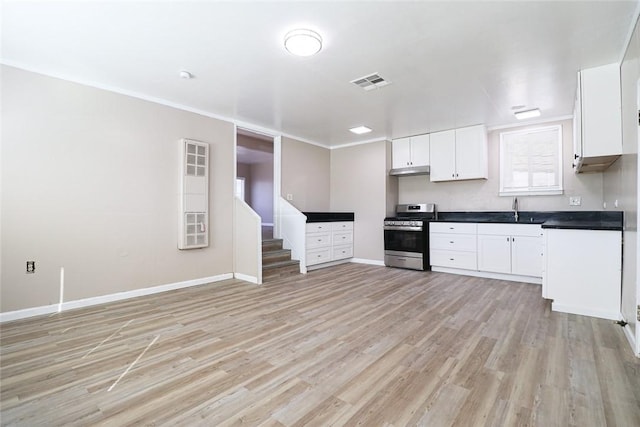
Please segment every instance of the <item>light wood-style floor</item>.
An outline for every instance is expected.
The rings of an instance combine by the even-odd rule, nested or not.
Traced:
[[[610,321],[551,312],[536,285],[352,264],[348,264],[281,280],[261,287],[233,280],[6,324],[1,326],[1,416],[3,425],[82,425],[327,426],[334,425],[401,426],[415,425],[436,426],[640,426],[640,362],[634,357],[620,327]]]

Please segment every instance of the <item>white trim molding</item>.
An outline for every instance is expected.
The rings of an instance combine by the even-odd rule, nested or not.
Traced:
[[[252,276],[240,273],[234,273],[234,278],[240,280],[241,280],[255,284],[260,284],[257,277]]]
[[[111,294],[100,296],[65,302],[61,304],[55,304],[44,306],[35,307],[8,312],[0,313],[0,323],[41,315],[55,313],[72,309],[81,308],[153,294],[184,288],[222,281],[234,278],[233,273],[225,273],[219,275],[173,283]]]
[[[355,263],[380,266],[385,266],[384,261],[367,259],[357,258],[351,258],[350,262]]]

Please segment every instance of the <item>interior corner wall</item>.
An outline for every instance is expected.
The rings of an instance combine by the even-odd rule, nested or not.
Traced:
[[[474,211],[511,210],[512,197],[499,197],[500,177],[500,160],[499,149],[501,132],[540,127],[558,124],[562,124],[563,150],[563,182],[564,194],[548,196],[518,196],[520,210],[536,210],[541,211],[598,210],[602,209],[603,197],[603,174],[599,172],[583,174],[575,174],[571,166],[573,158],[573,136],[572,119],[536,125],[527,125],[501,130],[490,131],[488,135],[488,179],[444,182],[429,182],[429,176],[412,176],[399,178],[399,203],[436,203],[438,211],[453,211],[457,210]],[[581,196],[582,206],[569,206],[569,196]]]
[[[233,198],[234,124],[142,100],[2,65],[1,215],[2,245],[0,296],[2,312],[59,303],[60,268],[64,267],[64,302],[225,274],[233,272],[232,247]],[[179,140],[185,137],[210,143],[210,219],[209,223],[210,247],[181,251],[177,249],[179,199]],[[26,260],[36,261],[35,274],[25,274]]]
[[[609,209],[624,211],[624,231],[622,285],[622,315],[630,328],[637,337],[636,305],[640,303],[640,295],[637,294],[638,242],[637,238],[638,218],[638,121],[638,85],[640,77],[640,24],[637,23],[620,67],[622,106],[622,141],[623,155],[604,173],[604,199]]]
[[[388,171],[387,164],[387,141],[376,142],[331,150],[331,211],[353,211],[355,216],[354,231],[354,258],[380,261],[384,261],[384,248],[383,221],[387,212]]]
[[[286,137],[282,137],[281,150],[281,196],[286,199],[287,194],[292,195],[291,204],[301,211],[328,211],[330,204],[330,150],[325,148],[302,142]]]

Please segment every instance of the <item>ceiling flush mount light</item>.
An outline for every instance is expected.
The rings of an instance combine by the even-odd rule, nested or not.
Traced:
[[[530,118],[539,117],[541,113],[539,109],[537,108],[535,109],[517,112],[514,113],[517,119],[521,120]]]
[[[351,128],[349,129],[351,132],[359,135],[367,133],[372,131],[373,130],[365,126],[359,126],[357,127]]]
[[[180,78],[185,79],[189,79],[193,78],[193,75],[189,72],[185,70],[181,70],[179,73]]]
[[[285,35],[284,42],[285,48],[291,53],[298,56],[310,56],[319,52],[322,47],[322,37],[317,33],[308,29],[296,29],[289,32]]]

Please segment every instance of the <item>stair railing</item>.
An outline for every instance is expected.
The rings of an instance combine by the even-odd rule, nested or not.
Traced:
[[[239,198],[234,197],[234,210],[233,241],[234,255],[233,259],[234,269],[234,277],[239,279],[258,284],[262,284],[262,242],[261,219],[259,215],[247,204]]]
[[[300,273],[307,274],[306,263],[306,216],[283,198],[279,197],[275,220],[278,226],[276,227],[278,236],[273,236],[283,240],[283,248],[291,250],[291,258],[300,261]]]

